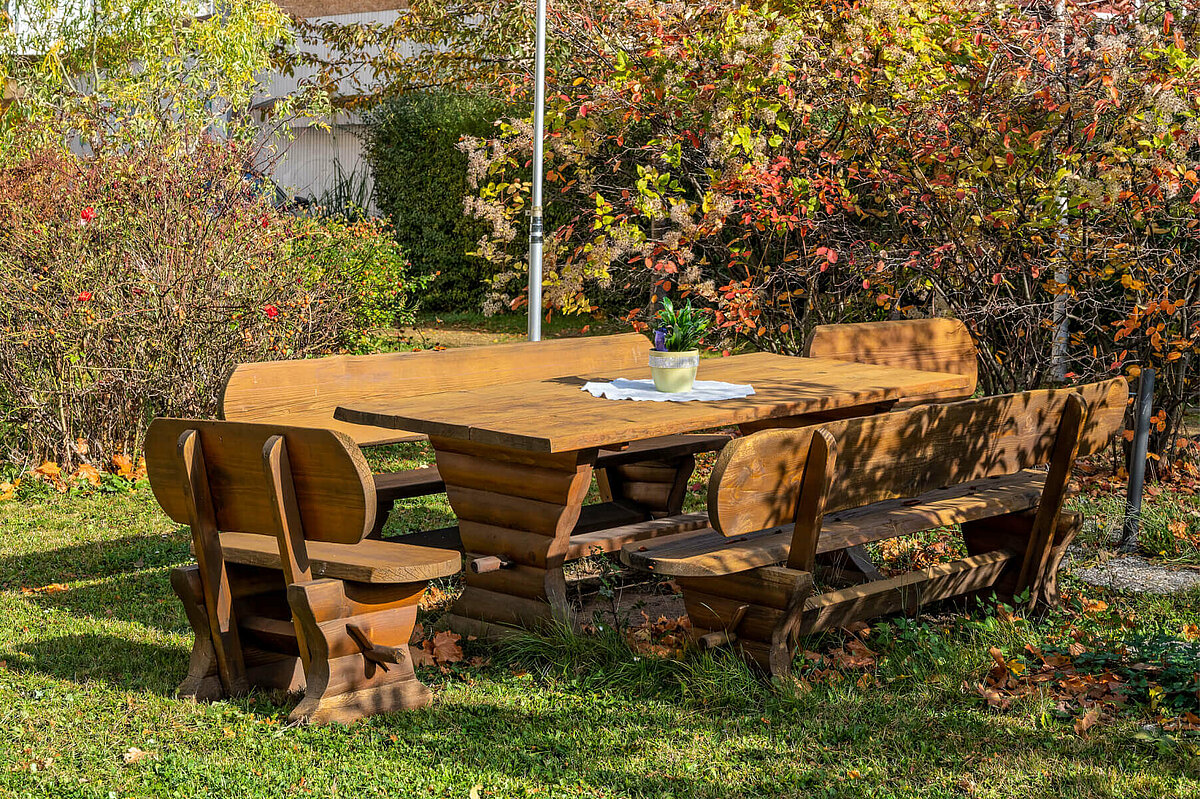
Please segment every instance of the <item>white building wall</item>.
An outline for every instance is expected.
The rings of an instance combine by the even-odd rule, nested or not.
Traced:
[[[365,127],[360,114],[338,112],[325,121],[325,129],[305,122],[297,122],[290,132],[293,138],[290,142],[285,135],[276,140],[277,153],[272,177],[278,186],[297,197],[317,199],[334,185],[340,177],[352,176],[356,183],[364,176],[373,184],[364,154]],[[307,21],[314,23],[335,22],[339,24],[371,23],[388,24],[395,21],[401,11],[384,10],[314,17]],[[311,73],[298,70],[295,76],[271,75],[264,78],[267,97],[277,97],[291,93]],[[354,87],[346,86],[343,93],[360,92],[373,86],[375,82],[367,80]],[[371,59],[379,54],[368,49],[363,52],[363,59]],[[320,55],[321,47],[309,48]]]

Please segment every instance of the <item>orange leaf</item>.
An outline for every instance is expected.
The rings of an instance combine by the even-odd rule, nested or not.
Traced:
[[[1100,712],[1097,708],[1092,708],[1085,713],[1082,717],[1076,719],[1073,726],[1077,735],[1084,736],[1087,731],[1098,723],[1100,719]]]
[[[113,466],[117,468],[117,472],[120,477],[131,478],[134,469],[134,465],[130,458],[123,454],[117,454],[112,457]]]

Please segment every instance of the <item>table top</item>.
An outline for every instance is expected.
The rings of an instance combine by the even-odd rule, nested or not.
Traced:
[[[335,419],[537,452],[565,452],[711,428],[921,397],[968,386],[968,379],[959,375],[838,361],[756,353],[701,361],[697,379],[751,384],[757,393],[745,398],[706,402],[665,402],[614,400],[594,397],[580,389],[587,380],[649,379],[649,367],[537,381],[499,384],[495,386],[393,399],[361,400],[335,410]]]

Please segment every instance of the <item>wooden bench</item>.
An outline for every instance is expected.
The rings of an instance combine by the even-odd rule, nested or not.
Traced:
[[[929,318],[865,323],[824,325],[814,328],[805,348],[805,356],[964,375],[970,379],[969,386],[961,390],[948,391],[931,398],[943,401],[952,401],[970,398],[976,390],[978,369],[976,349],[966,325],[959,320],[950,318]]]
[[[195,636],[187,677],[179,687],[179,695],[207,699],[243,693],[253,687],[305,692],[289,718],[312,723],[349,722],[374,713],[425,706],[432,700],[429,690],[416,679],[408,647],[420,601],[428,581],[458,573],[462,556],[455,551],[364,539],[374,526],[376,507],[373,478],[357,446],[342,433],[319,429],[185,419],[155,419],[147,434],[146,463],[153,492],[168,517],[191,527],[196,564],[172,570],[171,582],[184,607]]]
[[[343,422],[334,418],[334,408],[363,399],[409,397],[442,392],[468,390],[505,383],[581,375],[592,375],[648,365],[649,339],[637,333],[605,336],[515,343],[482,347],[242,364],[236,368],[225,383],[220,400],[222,420],[337,430],[362,447],[426,439],[422,434]],[[719,450],[729,439],[721,435],[666,436],[632,443],[626,449],[602,451],[597,463],[597,477],[610,513],[623,509],[622,523],[679,514],[697,453]],[[444,483],[436,466],[374,476],[378,506],[373,537],[378,537],[395,501],[444,492]]]
[[[881,614],[914,611],[933,601],[992,590],[1009,600],[1028,589],[1032,602],[1056,601],[1055,575],[1066,547],[1082,523],[1078,515],[1061,513],[1075,457],[1098,452],[1121,427],[1129,389],[1120,379],[1073,389],[1046,390],[953,403],[791,429],[764,431],[731,442],[722,452],[708,486],[709,528],[624,546],[621,558],[629,565],[678,580],[696,636],[705,644],[736,643],[745,655],[778,677],[788,676],[797,637]],[[836,557],[855,546],[952,524],[961,524],[967,557],[888,579],[873,579],[871,566]],[[818,594],[815,578],[863,581],[859,584]]]

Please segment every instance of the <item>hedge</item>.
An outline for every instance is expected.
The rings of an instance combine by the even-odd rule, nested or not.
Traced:
[[[376,207],[392,221],[396,237],[404,247],[416,274],[437,275],[422,300],[423,309],[435,311],[477,310],[482,304],[486,287],[494,269],[481,258],[467,254],[474,250],[485,227],[464,213],[463,200],[467,190],[466,157],[457,147],[461,136],[488,136],[501,110],[493,101],[460,94],[422,93],[402,96],[385,103],[368,116],[367,157],[374,173]]]

